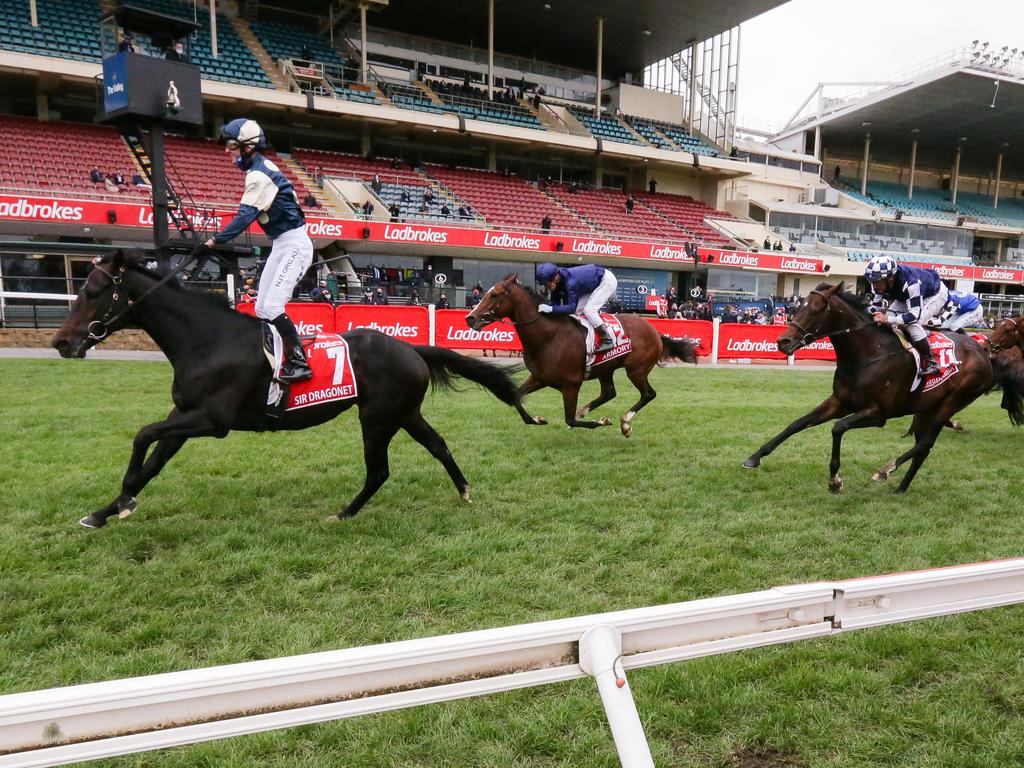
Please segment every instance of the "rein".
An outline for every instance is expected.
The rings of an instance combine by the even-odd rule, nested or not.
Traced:
[[[125,265],[120,267],[116,275],[112,274],[101,266],[98,262],[94,262],[93,269],[99,271],[109,279],[114,287],[110,301],[103,317],[99,320],[94,320],[89,323],[87,330],[87,337],[100,342],[110,334],[109,326],[114,323],[133,310],[133,308],[185,269],[192,261],[191,257],[184,260],[137,299],[133,300],[125,296],[126,304],[121,311],[114,315],[114,308],[119,298],[119,292],[123,283],[123,274],[126,270]],[[93,326],[99,325],[99,332],[94,332]]]
[[[825,301],[826,308],[812,330],[807,330],[794,319],[789,323],[803,334],[793,351],[800,349],[822,338],[837,336],[861,330],[870,326],[875,322],[872,318],[856,325],[835,331],[820,332],[821,327],[832,308],[831,303],[833,296],[826,300],[824,296],[816,289],[811,291],[809,295],[817,295]]]

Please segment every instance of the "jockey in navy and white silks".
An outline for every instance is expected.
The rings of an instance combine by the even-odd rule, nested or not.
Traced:
[[[595,329],[599,342],[594,352],[605,352],[613,348],[612,337],[600,317],[599,310],[616,291],[617,280],[611,271],[600,265],[592,264],[566,268],[560,268],[548,261],[537,266],[536,275],[538,282],[547,286],[552,297],[559,296],[565,301],[554,305],[542,303],[538,308],[541,312],[553,314],[570,314],[579,311]]]
[[[944,310],[932,319],[933,326],[953,331],[958,331],[969,326],[977,326],[983,318],[984,311],[980,299],[972,293],[950,290],[948,294],[948,300]]]
[[[891,256],[881,255],[868,260],[865,271],[865,277],[871,285],[873,294],[868,310],[879,325],[901,325],[921,357],[921,374],[926,375],[938,372],[928,341],[928,335],[923,327],[946,306],[948,291],[937,272],[931,269],[899,265]]]
[[[226,144],[226,151],[235,155],[234,163],[245,175],[245,187],[237,213],[233,219],[204,244],[208,248],[230,241],[246,230],[254,221],[258,221],[273,244],[261,275],[255,309],[257,317],[269,321],[280,332],[286,348],[286,360],[279,375],[281,380],[292,381],[309,378],[311,374],[297,331],[285,312],[286,304],[292,297],[295,286],[312,264],[313,245],[306,231],[305,218],[291,183],[275,164],[259,153],[267,147],[265,133],[255,121],[239,117],[220,128],[220,140]]]

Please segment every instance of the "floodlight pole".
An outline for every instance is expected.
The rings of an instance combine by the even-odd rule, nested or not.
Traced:
[[[864,152],[861,183],[861,187],[860,191],[861,195],[866,195],[870,152],[870,139],[871,135],[869,131],[865,136]]]
[[[494,75],[493,71],[494,63],[494,0],[488,0],[488,68],[487,81],[488,99],[493,99],[494,93]]]
[[[603,17],[597,16],[597,50],[596,73],[595,112],[595,117],[600,119],[601,113],[602,73],[603,45]]]
[[[1001,174],[1004,154],[1002,148],[997,158],[996,175],[993,202],[993,209],[998,208],[1000,184],[1001,180]]]
[[[368,80],[367,45],[367,25],[366,21],[367,7],[365,3],[359,5],[360,15],[361,53],[360,82],[365,85]]]

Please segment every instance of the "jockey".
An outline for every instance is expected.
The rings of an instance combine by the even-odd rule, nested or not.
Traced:
[[[614,346],[611,335],[599,316],[599,310],[610,297],[614,295],[617,285],[617,280],[611,271],[600,265],[589,264],[561,269],[548,261],[537,266],[536,275],[538,282],[547,286],[552,297],[564,294],[565,301],[555,305],[539,304],[539,312],[553,314],[568,314],[576,312],[578,308],[581,313],[594,328],[599,342],[594,351],[599,353],[609,351]]]
[[[226,152],[233,155],[235,164],[245,175],[245,186],[237,214],[227,225],[193,250],[193,256],[199,257],[206,250],[235,238],[257,220],[273,244],[259,281],[255,312],[258,317],[271,323],[279,332],[284,343],[286,358],[278,378],[284,381],[297,381],[310,378],[312,374],[294,325],[285,313],[286,303],[291,299],[295,286],[312,263],[313,245],[306,232],[305,219],[291,183],[274,163],[260,153],[267,148],[265,133],[255,121],[239,117],[220,128],[220,141],[226,144]]]
[[[891,256],[881,255],[870,258],[865,269],[865,277],[871,285],[873,294],[868,310],[879,325],[904,325],[906,334],[921,357],[921,375],[929,375],[939,372],[928,342],[928,334],[922,327],[946,306],[948,291],[937,272],[931,269],[899,265]]]
[[[957,332],[968,326],[976,326],[982,319],[984,311],[980,300],[972,293],[949,290],[946,307],[932,321],[933,326]]]

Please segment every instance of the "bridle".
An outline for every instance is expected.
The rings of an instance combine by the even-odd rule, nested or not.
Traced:
[[[98,342],[110,335],[110,326],[118,321],[154,292],[185,269],[194,260],[190,257],[184,260],[137,299],[133,300],[123,290],[123,275],[127,268],[123,264],[118,268],[117,273],[113,274],[101,266],[99,261],[94,261],[92,267],[107,277],[113,286],[111,297],[102,319],[90,321],[87,327],[87,338]],[[122,302],[123,308],[115,314],[115,309],[123,293],[124,298]],[[98,326],[98,330],[94,331],[94,326]]]
[[[832,309],[831,303],[834,296],[826,298],[818,289],[810,291],[809,296],[816,295],[825,302],[825,308],[813,329],[808,330],[794,319],[790,321],[790,325],[796,328],[802,335],[794,348],[793,352],[825,337],[832,337],[860,330],[871,325],[875,321],[869,320],[847,328],[834,331],[821,332],[821,328]]]
[[[1010,324],[1012,327],[1012,331],[1006,332],[1011,335],[1011,339],[1016,337],[1016,342],[1009,345],[1010,347],[1020,345],[1022,341],[1021,335],[1020,320],[1015,321],[1011,318],[1007,318],[998,325],[1004,328],[1006,324]],[[992,352],[998,352],[1006,347],[1003,345],[990,344],[990,348]]]
[[[537,309],[535,317],[528,320],[518,322],[509,318],[509,322],[518,327],[528,325],[536,322],[541,318],[542,314]],[[479,314],[479,319],[486,325],[495,322],[497,319],[492,310]],[[506,286],[504,295],[511,301],[510,292]]]

